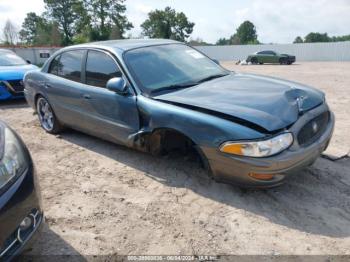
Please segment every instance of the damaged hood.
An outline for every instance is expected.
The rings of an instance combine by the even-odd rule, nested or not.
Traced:
[[[270,132],[284,128],[294,123],[302,113],[314,108],[323,103],[324,99],[324,94],[316,89],[285,80],[257,75],[247,74],[233,74],[200,84],[193,87],[157,96],[153,98],[155,99],[200,111],[203,110],[208,113],[215,115],[215,113],[226,117],[239,120],[239,122],[245,121]]]

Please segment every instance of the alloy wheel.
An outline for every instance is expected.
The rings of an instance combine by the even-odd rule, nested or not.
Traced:
[[[54,115],[50,105],[49,104],[44,98],[39,98],[38,102],[37,103],[37,110],[39,118],[40,121],[43,128],[47,131],[52,131],[52,130],[54,126]]]

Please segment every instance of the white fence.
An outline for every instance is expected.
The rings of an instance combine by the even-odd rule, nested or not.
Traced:
[[[221,61],[236,61],[245,59],[248,55],[258,51],[267,50],[272,50],[281,53],[291,54],[296,56],[297,61],[350,61],[350,41],[345,42],[323,43],[284,44],[253,45],[214,46],[196,46],[196,48],[200,50],[212,58]],[[23,48],[19,48],[9,48],[25,59],[30,61],[34,64],[41,64],[45,62],[48,56],[52,54],[60,48],[43,47]]]
[[[246,59],[248,55],[258,51],[268,50],[272,50],[280,53],[284,53],[296,56],[297,61],[350,61],[350,41],[345,42],[317,43],[287,44],[279,44],[257,45],[244,45],[222,46],[198,46],[197,49],[203,52],[212,58],[221,61],[241,60]]]

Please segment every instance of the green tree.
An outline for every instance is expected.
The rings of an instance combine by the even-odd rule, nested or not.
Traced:
[[[185,41],[190,35],[193,31],[195,24],[189,21],[185,14],[182,12],[176,12],[173,8],[167,7],[163,10],[159,10],[151,11],[148,15],[148,19],[144,21],[141,25],[143,31],[143,35],[147,36],[151,38],[160,38],[171,39],[181,41]]]
[[[68,45],[73,43],[73,36],[81,31],[80,27],[83,23],[81,21],[87,18],[84,12],[83,3],[81,0],[59,0],[61,1],[53,0],[44,0],[46,11],[46,15],[48,19],[53,21],[57,23],[59,27],[63,34],[63,45]]]
[[[303,39],[299,36],[297,36],[294,41],[293,43],[303,43]]]
[[[342,36],[333,36],[331,39],[331,41],[335,42],[344,41],[350,41],[350,35],[346,35]]]
[[[240,44],[254,44],[258,43],[256,29],[255,25],[251,22],[249,21],[245,21],[238,27],[235,35],[239,41]]]
[[[27,44],[32,45],[34,44],[38,34],[39,27],[41,27],[44,21],[43,22],[44,19],[33,12],[29,12],[26,16],[23,23],[22,24],[22,28],[19,33],[19,34],[21,41]]]
[[[33,43],[30,44],[35,45],[41,45],[60,46],[62,43],[62,35],[59,29],[58,28],[58,24],[55,22],[49,22],[43,19],[43,23],[40,23],[37,28],[36,35]]]
[[[202,40],[204,39],[202,39],[198,37],[199,38],[193,39],[191,38],[188,43],[191,46],[207,46],[212,45],[206,42]]]
[[[254,24],[249,21],[245,21],[237,28],[236,33],[232,35],[229,39],[224,38],[220,38],[217,42],[216,44],[219,45],[236,45],[255,44],[259,44],[259,42],[257,38],[256,28],[255,28]]]
[[[126,11],[125,0],[85,0],[85,5],[92,23],[90,35],[91,40],[97,40],[118,39],[124,38],[125,32],[133,27],[132,23],[129,22],[125,14]]]
[[[33,11],[27,14],[27,15],[22,25],[22,29],[19,33],[21,41],[26,44],[31,45],[53,45],[58,46],[62,44],[62,36],[57,22],[49,22],[48,20],[41,16],[36,15]]]
[[[221,38],[218,40],[217,39],[216,45],[230,45],[231,43],[231,39]]]
[[[59,29],[58,23],[56,22],[51,22],[50,27],[50,44],[54,46],[60,46],[62,43],[62,35]]]
[[[112,26],[111,31],[109,37],[110,40],[119,39],[120,39],[124,38],[122,34],[121,35],[121,31],[117,25],[113,25],[115,26]]]
[[[305,36],[305,40],[304,41],[305,43],[320,42],[330,42],[331,40],[327,33],[322,34],[317,32],[312,32]]]

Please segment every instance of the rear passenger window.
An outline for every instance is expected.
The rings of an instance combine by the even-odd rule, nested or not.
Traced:
[[[59,55],[55,57],[52,61],[49,68],[49,73],[56,75],[57,75],[60,67],[61,67],[60,64],[60,55]]]
[[[90,50],[88,53],[86,65],[86,84],[99,87],[106,87],[106,83],[112,78],[117,77],[121,77],[122,73],[114,60],[106,54],[102,52]]]
[[[84,55],[84,51],[82,50],[76,50],[72,51],[69,51],[62,53],[60,58],[59,61],[58,71],[57,75],[62,77],[73,81],[80,82],[81,80],[81,72],[82,60]]]

